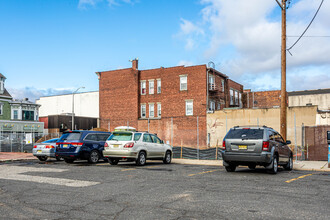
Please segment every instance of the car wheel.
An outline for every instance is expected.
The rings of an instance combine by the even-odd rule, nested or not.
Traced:
[[[234,172],[236,169],[236,165],[230,164],[229,166],[225,166],[226,171],[229,172]]]
[[[37,158],[41,161],[46,161],[48,157],[46,156],[38,156]]]
[[[171,162],[172,156],[170,151],[167,151],[165,155],[165,158],[163,160],[164,164],[170,164]]]
[[[97,152],[99,151],[93,150],[90,154],[88,158],[88,162],[91,163],[97,163],[99,161],[100,157],[99,153]]]
[[[61,160],[61,157],[56,157],[56,160],[59,161]]]
[[[146,153],[143,151],[141,151],[138,156],[137,161],[136,159],[136,164],[140,166],[144,166],[146,163]]]
[[[64,160],[66,163],[70,163],[70,164],[74,162],[74,159],[69,159],[65,158]]]
[[[271,169],[270,168],[269,173],[274,174],[276,174],[278,170],[278,161],[277,156],[274,156],[273,161],[273,165]]]
[[[110,159],[108,160],[111,165],[117,165],[119,161],[119,159]]]
[[[293,161],[292,154],[289,159],[289,161],[284,168],[285,168],[285,170],[291,171],[293,168]]]
[[[255,170],[256,166],[255,164],[253,165],[249,165],[248,167],[250,168],[248,169]]]

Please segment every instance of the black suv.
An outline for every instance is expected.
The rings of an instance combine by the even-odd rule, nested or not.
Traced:
[[[57,145],[56,150],[56,157],[60,157],[64,158],[65,162],[69,163],[73,163],[75,159],[80,159],[87,160],[91,163],[96,163],[103,158],[102,152],[104,149],[104,144],[107,139],[111,134],[110,132],[90,131],[82,131],[74,131],[64,132],[63,134],[56,144]]]
[[[237,126],[230,129],[223,141],[223,146],[221,152],[223,159],[223,164],[228,172],[234,172],[237,166],[242,165],[247,166],[251,169],[255,169],[256,165],[264,166],[270,173],[277,174],[279,164],[287,170],[292,170],[293,166],[293,155],[291,149],[286,145],[292,143],[289,141],[284,142],[284,141],[280,134],[270,127],[246,126],[245,127]]]

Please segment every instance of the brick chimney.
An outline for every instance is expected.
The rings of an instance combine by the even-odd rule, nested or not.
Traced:
[[[130,62],[132,62],[132,69],[134,70],[138,70],[138,58],[136,58]]]

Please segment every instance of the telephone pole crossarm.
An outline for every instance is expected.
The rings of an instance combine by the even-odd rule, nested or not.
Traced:
[[[278,0],[276,0],[276,1],[281,8],[283,11],[284,9],[284,8]]]

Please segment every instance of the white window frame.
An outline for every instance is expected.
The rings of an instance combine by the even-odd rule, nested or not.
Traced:
[[[234,105],[234,90],[232,89],[230,89],[230,105]]]
[[[161,79],[157,79],[157,94],[160,94],[161,92]]]
[[[142,81],[141,82],[141,95],[146,95],[146,81],[144,80]],[[144,93],[143,91],[144,88]]]
[[[215,88],[215,76],[211,74],[209,76],[209,90],[214,90]]]
[[[217,110],[220,110],[221,108],[221,103],[219,101],[217,104]]]
[[[222,92],[224,92],[224,91],[225,87],[224,89],[225,84],[223,78],[221,81]]]
[[[238,91],[236,89],[235,91],[235,105],[239,105],[238,95]]]
[[[161,115],[161,103],[157,103],[157,117],[159,117],[160,119]]]
[[[186,110],[186,116],[192,116],[193,114],[193,100],[186,100],[185,104]]]
[[[149,80],[149,94],[154,94],[155,90],[155,85],[154,80]]]
[[[18,110],[13,110],[13,118],[14,120],[18,120],[19,115],[18,114],[19,113]],[[17,114],[17,116],[15,119],[15,111]]]
[[[146,118],[146,104],[141,104],[141,118]],[[144,115],[143,117],[143,113],[144,111]]]
[[[0,115],[3,115],[3,107],[4,103],[1,103],[0,101]]]
[[[188,88],[188,78],[187,76],[189,75],[180,75],[180,91],[184,91],[188,89],[187,86]]]
[[[154,104],[153,103],[149,103],[149,118],[154,118]]]
[[[242,107],[242,94],[243,93],[239,92],[239,106]]]
[[[215,101],[211,100],[209,102],[209,110],[211,111],[215,111]]]

